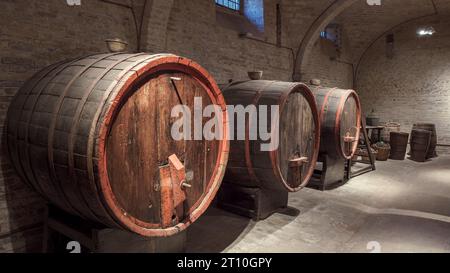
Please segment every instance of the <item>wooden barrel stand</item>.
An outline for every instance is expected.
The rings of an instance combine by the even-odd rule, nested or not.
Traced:
[[[53,206],[47,206],[46,217],[44,224],[43,253],[48,253],[181,253],[185,252],[186,246],[186,231],[181,232],[173,236],[167,237],[145,237],[134,233],[119,229],[109,228],[101,224],[90,222],[76,216],[67,213]]]
[[[323,191],[332,189],[340,186],[348,182],[349,178],[346,174],[347,160],[341,158],[337,158],[331,157],[326,154],[321,154],[318,159],[318,163],[308,187],[319,190]],[[322,164],[322,168],[318,167]]]
[[[288,207],[288,191],[280,191],[261,188],[246,187],[229,183],[224,183],[218,195],[218,203],[219,207],[226,210],[242,216],[250,218],[256,221],[264,220],[273,214],[279,212],[281,212]]]

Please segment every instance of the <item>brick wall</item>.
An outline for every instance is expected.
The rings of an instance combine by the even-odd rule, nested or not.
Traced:
[[[270,44],[238,37],[239,30],[224,27],[216,21],[216,7],[214,1],[200,1],[201,5],[195,4],[191,1],[175,0],[168,25],[167,32],[166,51],[192,58],[206,68],[219,83],[227,83],[229,79],[238,80],[247,79],[247,71],[254,70],[264,70],[264,79],[290,80],[292,73],[292,52],[288,49],[273,46],[276,42],[276,0],[265,1],[265,31],[263,39]]]
[[[339,56],[335,59],[331,59],[330,56],[334,54],[327,53],[334,49],[329,46],[324,46],[324,42],[318,37],[312,49],[303,61],[302,77],[302,81],[308,82],[312,79],[320,79],[323,86],[333,87],[337,87],[345,89],[349,89],[353,88],[353,71],[354,67],[352,59],[352,54],[353,52],[349,43],[346,27],[345,24],[342,28],[342,43]]]
[[[135,37],[131,14],[128,9],[103,3],[99,1],[82,1],[82,7],[69,7],[64,1],[10,0],[1,0],[0,5],[0,125],[3,133],[7,110],[10,102],[20,86],[39,69],[61,60],[98,52],[105,51],[105,38],[119,37],[130,41],[131,48],[135,48]],[[1,167],[0,174],[0,252],[13,252],[40,251],[41,226],[44,204],[43,200],[21,182],[8,160],[3,136],[1,141],[0,162]]]
[[[357,81],[357,87],[362,99],[363,107],[367,112],[374,111],[375,115],[386,121],[392,120],[401,123],[403,131],[409,132],[414,122],[431,122],[437,124],[438,136],[438,142],[444,144],[450,144],[450,32],[450,18],[444,17],[434,17],[413,22],[398,28],[394,32],[395,37],[394,56],[391,60],[386,57],[385,37],[381,37],[367,53],[360,66]],[[419,26],[433,26],[437,32],[434,36],[425,38],[418,38],[415,33]],[[438,148],[441,154],[450,152],[448,148]]]
[[[282,1],[284,10],[283,15],[283,19],[285,23],[290,26],[296,26],[298,27],[288,28],[286,31],[288,35],[286,37],[286,42],[292,47],[297,48],[301,43],[309,28],[314,22],[324,11],[328,7],[335,1],[332,0],[286,0]]]

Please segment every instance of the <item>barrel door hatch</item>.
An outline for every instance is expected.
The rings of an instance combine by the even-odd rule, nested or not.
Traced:
[[[116,199],[124,211],[139,220],[147,223],[156,224],[162,223],[162,227],[174,225],[183,220],[198,204],[205,192],[209,181],[213,175],[214,167],[217,161],[217,153],[219,145],[219,140],[205,141],[202,135],[202,140],[194,140],[194,97],[201,98],[202,108],[213,103],[204,86],[195,78],[187,74],[176,72],[166,72],[154,75],[132,93],[122,105],[113,123],[109,136],[107,147],[108,174],[111,186]],[[172,128],[175,123],[191,116],[190,139],[177,140],[172,137]],[[172,109],[178,105],[187,106],[191,112],[172,118]],[[171,174],[161,171],[169,165],[176,166],[177,170],[172,172],[172,181],[167,184],[162,180]],[[172,223],[167,223],[167,213],[171,214]],[[209,118],[202,118],[202,129]],[[177,177],[173,177],[175,171],[180,175],[180,182]],[[167,191],[168,187],[179,187],[171,191]],[[182,132],[190,128],[182,128]]]

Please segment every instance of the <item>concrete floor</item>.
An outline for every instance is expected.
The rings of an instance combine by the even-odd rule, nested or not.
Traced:
[[[383,252],[450,252],[450,157],[440,157],[425,163],[417,163],[409,160],[399,161],[377,162],[378,170],[352,179],[349,183],[332,191],[322,192],[311,189],[306,189],[290,195],[289,206],[293,208],[288,214],[275,214],[263,221],[256,223],[250,220],[213,207],[197,222],[188,231],[188,252],[235,252],[253,253],[276,252],[371,252],[373,246]]]

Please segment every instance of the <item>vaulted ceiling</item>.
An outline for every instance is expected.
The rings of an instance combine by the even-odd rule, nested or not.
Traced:
[[[347,36],[349,37],[348,42],[352,51],[352,59],[347,61],[358,62],[365,51],[372,43],[395,27],[413,20],[425,17],[429,17],[439,15],[450,14],[450,0],[382,0],[382,6],[371,6],[367,5],[366,1],[358,1],[351,6],[333,20],[340,22],[344,26]]]
[[[294,28],[288,30],[289,41],[293,47],[298,49],[296,71],[300,71],[305,58],[319,37],[319,32],[323,30],[326,25],[333,22],[339,23],[342,27],[347,37],[351,55],[347,61],[357,64],[364,53],[370,45],[394,28],[410,21],[424,17],[443,16],[450,15],[450,0],[380,0],[382,5],[369,5],[367,0],[304,0],[300,1],[292,0],[284,0],[287,11],[287,20],[291,26],[297,24],[306,25],[310,27]]]

